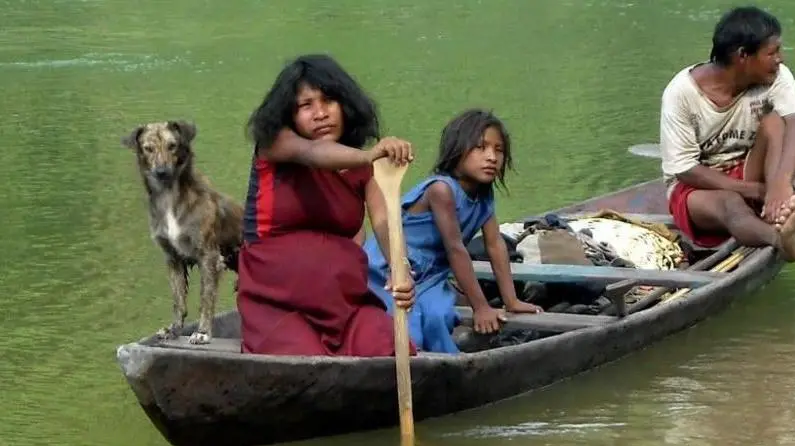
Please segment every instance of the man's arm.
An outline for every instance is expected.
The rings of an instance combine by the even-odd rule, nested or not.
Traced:
[[[732,178],[718,170],[707,167],[703,165],[698,165],[676,176],[682,182],[698,189],[719,190],[726,190],[736,192],[748,199],[759,200],[763,199],[764,195],[764,185],[761,183],[745,181]]]

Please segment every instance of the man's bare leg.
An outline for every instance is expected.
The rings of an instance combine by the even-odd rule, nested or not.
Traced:
[[[764,183],[768,178],[768,173],[772,174],[772,172],[765,172],[772,167],[767,165],[767,161],[777,161],[775,160],[768,160],[768,146],[778,144],[779,148],[783,140],[784,130],[784,122],[782,118],[775,113],[769,113],[761,119],[755,138],[754,144],[749,152],[745,163],[744,174],[744,179],[748,181],[759,182]]]
[[[711,231],[727,231],[742,245],[755,247],[768,245],[779,246],[779,232],[771,225],[762,220],[739,193],[725,190],[695,190],[688,195],[687,202],[688,214],[694,226],[700,230]]]
[[[769,180],[780,161],[780,155],[768,157],[770,150],[776,150],[780,151],[783,146],[783,141],[785,129],[785,123],[782,117],[773,111],[761,118],[754,144],[746,160],[744,176],[746,180],[765,183]],[[781,208],[777,221],[772,221],[771,217],[774,213],[769,210],[763,210],[766,215],[762,218],[770,223],[774,223],[778,229],[792,212],[792,206],[788,203],[784,203]]]
[[[687,202],[689,216],[694,226],[700,229],[709,231],[720,230],[729,232],[741,245],[753,247],[772,246],[780,250],[786,260],[790,262],[795,261],[795,212],[790,214],[780,230],[762,220],[739,193],[722,190],[697,190],[690,193]],[[795,206],[795,197],[789,204],[791,208]]]
[[[791,199],[783,218],[779,223],[780,229],[764,220],[752,209],[741,195],[735,192],[723,190],[695,190],[688,197],[687,205],[690,219],[697,228],[708,231],[712,230],[727,231],[742,245],[755,247],[764,246],[773,246],[781,250],[787,260],[795,260],[795,213],[791,212],[795,205],[795,201]],[[760,123],[755,142],[746,160],[744,177],[746,181],[764,182],[771,167],[767,162],[768,149],[771,145],[780,144],[783,138],[784,122],[778,115],[772,113],[765,116]]]

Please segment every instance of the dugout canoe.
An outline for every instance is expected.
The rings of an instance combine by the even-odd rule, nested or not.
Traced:
[[[117,361],[133,393],[153,424],[171,444],[181,446],[243,446],[264,445],[399,425],[394,358],[298,357],[239,354],[239,315],[231,310],[214,318],[214,342],[206,346],[190,346],[184,337],[164,344],[153,336],[117,347]],[[774,249],[764,248],[746,251],[742,261],[730,272],[687,271],[645,271],[623,268],[623,273],[604,267],[572,267],[512,265],[517,278],[554,281],[597,280],[618,288],[637,283],[693,289],[682,297],[654,305],[654,300],[629,306],[630,314],[622,318],[611,316],[550,313],[512,317],[508,325],[545,330],[555,334],[522,344],[459,355],[423,354],[411,360],[414,420],[419,421],[473,408],[534,390],[616,359],[722,311],[737,297],[762,287],[778,273],[784,263]],[[589,214],[605,208],[672,225],[668,214],[662,181],[657,179],[551,211],[562,216]],[[731,255],[735,247],[730,244],[701,254],[700,270],[708,269]],[[490,277],[487,265],[477,264],[478,277]],[[195,328],[193,323],[182,333],[186,336]],[[472,313],[459,308],[465,319]]]

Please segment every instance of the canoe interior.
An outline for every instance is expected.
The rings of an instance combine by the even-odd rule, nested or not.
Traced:
[[[552,308],[539,315],[509,315],[498,340],[493,336],[476,335],[472,330],[472,311],[461,299],[457,308],[461,321],[454,333],[456,340],[463,352],[469,353],[537,340],[567,332],[611,323],[617,319],[614,306],[604,309],[598,314],[579,314],[575,312],[562,312]],[[608,209],[639,220],[666,224],[673,232],[678,232],[667,209],[664,186],[661,180],[654,180],[565,207],[550,211],[566,218],[575,218]],[[674,271],[667,274],[663,271],[642,271],[625,268],[588,267],[584,269],[566,265],[566,278],[579,277],[583,283],[600,283],[619,296],[639,285],[666,287],[673,290],[681,288],[694,289],[720,279],[725,273],[717,273],[693,271]],[[152,337],[140,341],[144,344],[168,348],[221,352],[233,354],[240,352],[240,322],[238,314],[233,311],[216,316],[214,323],[214,341],[207,345],[191,345],[186,340],[196,325],[185,326],[182,338],[162,342]],[[692,246],[687,239],[683,239],[682,244],[690,265],[714,255],[713,265],[730,255],[730,251],[720,252],[721,247],[705,249]],[[542,265],[538,268],[520,269],[526,265],[516,264],[517,287],[521,287],[526,280],[542,280],[549,283],[558,280],[550,270],[551,265]],[[485,265],[476,265],[479,280],[488,282],[488,270],[487,261]],[[652,299],[638,307],[629,306],[635,311],[643,311],[654,306],[656,300]]]

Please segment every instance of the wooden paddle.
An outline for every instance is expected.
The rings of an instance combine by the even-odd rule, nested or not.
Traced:
[[[405,246],[400,205],[400,190],[402,179],[409,165],[397,166],[387,158],[381,158],[373,163],[374,173],[374,178],[384,196],[387,212],[387,222],[389,237],[389,261],[391,273],[390,279],[393,287],[399,287],[410,280],[410,268],[405,255]],[[414,427],[412,407],[412,394],[409,361],[409,340],[406,310],[395,305],[393,318],[396,356],[397,385],[401,434],[401,445],[408,446],[414,444]]]

